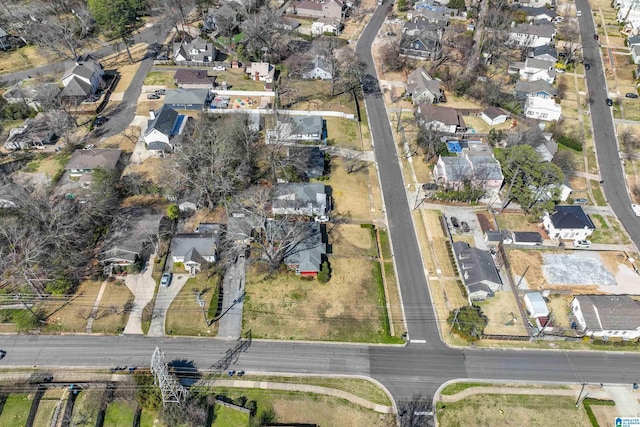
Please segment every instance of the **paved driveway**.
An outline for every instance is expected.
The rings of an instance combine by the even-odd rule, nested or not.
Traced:
[[[148,332],[148,336],[165,336],[165,331],[166,313],[171,304],[190,276],[187,274],[174,274],[172,281],[169,287],[159,287],[157,294],[150,327]]]
[[[235,339],[240,338],[242,327],[243,299],[245,288],[246,258],[239,258],[236,263],[231,266],[227,271],[224,278],[222,292],[223,290],[222,316],[219,321],[218,338]]]
[[[128,274],[125,278],[125,283],[134,296],[134,307],[131,312],[126,327],[125,325],[124,334],[137,334],[142,335],[141,320],[142,312],[144,308],[152,299],[155,291],[156,283],[152,276],[152,267],[155,262],[155,255],[152,255],[147,264],[148,266],[146,270],[139,274]]]

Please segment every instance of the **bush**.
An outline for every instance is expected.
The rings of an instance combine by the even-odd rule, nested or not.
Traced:
[[[371,224],[360,224],[360,227],[363,228],[370,229],[374,229],[375,227],[375,225]]]
[[[558,140],[557,142],[562,145],[568,148],[572,149],[576,151],[581,152],[583,148],[582,143],[578,140],[574,138],[565,136],[561,136]]]
[[[325,283],[329,281],[330,279],[330,270],[327,260],[322,263],[321,269],[318,274],[317,276],[317,280],[321,283]]]
[[[162,400],[160,389],[155,385],[153,376],[148,373],[138,371],[134,373],[134,378],[136,385],[135,400],[141,408],[152,411],[156,411],[161,406]]]
[[[36,310],[32,313],[31,311],[24,309],[26,310],[21,310],[15,313],[13,317],[14,322],[18,331],[23,332],[38,328],[46,317],[42,310]]]
[[[65,295],[69,293],[73,288],[73,283],[69,279],[63,278],[57,278],[48,283],[45,288],[45,291],[53,295]]]
[[[487,324],[487,319],[482,312],[479,306],[471,305],[472,306],[467,306],[451,311],[448,320],[448,324],[452,326],[454,332],[461,337],[470,342],[474,342],[480,339]]]

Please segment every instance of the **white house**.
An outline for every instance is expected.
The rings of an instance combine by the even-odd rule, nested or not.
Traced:
[[[550,312],[542,295],[540,292],[529,292],[524,295],[524,300],[527,311],[531,317],[535,318],[544,317],[548,317]]]
[[[318,217],[326,215],[329,210],[329,199],[324,184],[320,183],[291,183],[276,185],[273,190],[272,211],[274,215],[302,215]]]
[[[620,338],[624,340],[640,338],[640,308],[637,302],[627,295],[581,295],[574,298],[571,304],[572,315],[579,330],[587,336],[598,338]]]
[[[524,111],[527,118],[546,121],[556,121],[560,119],[561,115],[561,104],[556,104],[554,99],[537,97],[538,96],[527,96]]]
[[[209,41],[205,40],[198,36],[190,42],[174,43],[173,49],[174,51],[173,57],[176,62],[186,62],[190,61],[197,62],[210,62],[214,61],[217,55],[217,52],[213,44]]]
[[[313,61],[311,70],[303,73],[303,78],[307,79],[311,79],[330,80],[333,78],[332,69],[331,65],[324,60],[321,56],[316,56]]]
[[[513,27],[509,33],[509,43],[521,47],[533,48],[550,44],[553,39],[554,39],[556,32],[554,25],[547,23],[542,24],[520,24]]]
[[[151,110],[147,128],[143,134],[143,138],[147,149],[152,151],[165,152],[171,152],[175,147],[175,142],[174,137],[181,134],[187,122],[186,116],[178,114],[174,109],[164,104],[158,112]]]
[[[482,111],[481,118],[490,126],[495,126],[500,124],[505,123],[509,116],[506,112],[501,109],[497,107],[491,106]]]
[[[527,58],[523,67],[519,70],[520,78],[525,81],[532,81],[543,80],[552,85],[556,77],[555,62],[542,59],[531,58]]]
[[[592,221],[584,211],[581,206],[565,206],[557,205],[554,213],[550,215],[546,213],[543,219],[543,225],[548,234],[551,239],[583,240],[590,236],[596,228]]]
[[[317,36],[322,35],[326,33],[332,33],[335,35],[339,35],[341,26],[340,22],[341,21],[327,18],[321,18],[311,24],[311,34]]]
[[[320,116],[286,116],[277,119],[275,127],[267,130],[267,137],[264,141],[268,144],[273,143],[293,143],[302,141],[320,144],[322,140],[324,132],[324,119]]]

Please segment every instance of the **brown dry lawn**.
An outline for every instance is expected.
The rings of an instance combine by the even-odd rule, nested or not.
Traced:
[[[85,281],[80,284],[75,294],[68,303],[60,302],[49,302],[44,305],[45,312],[49,315],[47,329],[57,332],[84,332],[87,323],[87,319],[95,302],[99,290],[101,285],[100,281]]]
[[[555,322],[555,326],[566,329],[570,329],[569,314],[570,310],[569,306],[573,297],[568,295],[556,294],[551,294],[549,298],[547,305],[550,311],[553,312]]]
[[[328,283],[304,280],[290,272],[280,272],[269,277],[265,274],[259,272],[256,265],[249,269],[246,280],[246,295],[244,309],[243,328],[244,332],[251,330],[253,337],[276,339],[296,339],[374,342],[384,341],[383,312],[378,296],[378,290],[372,274],[373,264],[362,257],[347,257],[343,258],[331,257],[330,262],[332,277]]]
[[[125,152],[131,153],[134,149],[136,142],[140,135],[140,128],[137,126],[129,126],[122,132],[104,139],[100,144],[101,148],[106,148],[119,149]]]
[[[126,175],[130,173],[140,173],[144,178],[149,180],[156,184],[162,184],[166,182],[166,175],[167,167],[171,161],[169,158],[148,158],[141,164],[137,164],[129,163],[122,175]]]
[[[510,231],[531,231],[540,232],[543,236],[543,238],[546,238],[546,233],[543,228],[538,225],[540,223],[530,223],[527,218],[524,214],[512,213],[503,213],[501,214],[496,214],[495,217],[501,229],[506,229]]]
[[[491,129],[502,130],[506,130],[512,127],[513,120],[508,120],[504,123],[499,125],[494,126],[490,126],[483,120],[478,116],[464,116],[464,120],[469,128],[474,130],[479,133],[488,133]]]
[[[189,278],[170,306],[166,316],[166,329],[168,335],[209,336],[215,336],[217,333],[217,322],[209,326],[205,323],[203,311],[196,302],[195,294],[199,292],[206,291],[201,295],[201,299],[205,301],[204,311],[208,311],[213,298],[216,297],[214,304],[217,308],[217,296],[218,276],[215,276],[210,279],[206,279],[206,273],[200,273],[194,278]],[[206,317],[211,321],[214,317]]]
[[[273,406],[280,419],[289,423],[318,423],[318,425],[351,426],[383,427],[389,425],[388,423],[393,415],[381,415],[375,412],[361,408],[342,400],[328,396],[314,395],[306,397],[292,396],[288,398],[283,397],[279,399],[274,400]]]
[[[133,296],[126,285],[122,282],[117,281],[108,283],[99,305],[95,320],[91,329],[95,333],[117,334],[123,330],[128,320],[128,313],[124,312],[123,307],[129,301],[133,301]]]
[[[208,209],[200,209],[185,221],[184,228],[183,227],[184,232],[191,232],[201,223],[221,223],[225,221],[226,215],[224,208],[218,208],[212,211]]]
[[[423,262],[427,271],[429,272],[429,274],[435,273],[435,266],[433,260],[433,255],[430,248],[426,230],[423,219],[426,215],[428,211],[420,210],[416,210],[412,212],[413,218],[417,236],[423,257]]]
[[[332,255],[335,257],[359,257],[368,256],[377,257],[378,255],[371,231],[371,229],[363,228],[356,224],[340,224],[330,229],[330,239],[333,249]]]
[[[526,269],[526,274],[525,279],[530,289],[537,289],[541,284],[545,282],[545,278],[542,269],[543,261],[541,251],[527,250],[510,249],[506,251],[511,267],[511,273],[515,281],[518,282],[516,276],[522,276],[522,275]]]
[[[57,61],[59,58],[43,50],[36,46],[32,45],[33,46],[25,46],[19,49],[5,52],[0,52],[0,74],[3,74],[20,71],[25,69],[39,67]]]
[[[478,304],[481,306],[483,313],[487,316],[488,322],[484,332],[487,334],[506,335],[519,335],[526,336],[527,332],[523,322],[527,321],[521,318],[516,299],[512,291],[510,290],[496,292],[494,297]],[[515,315],[515,321],[512,320]]]
[[[356,220],[371,220],[372,216],[368,184],[370,182],[377,181],[377,177],[369,175],[370,168],[349,174],[345,171],[342,158],[333,156],[331,159],[331,174],[329,178],[325,183],[332,188],[332,195],[335,205],[335,210]]]
[[[148,116],[150,110],[158,111],[162,107],[163,103],[163,99],[155,100],[147,100],[143,96],[143,100],[138,102],[136,106],[136,115]]]
[[[574,398],[561,396],[517,395],[480,394],[470,396],[457,402],[438,403],[437,408],[438,423],[443,426],[490,426],[513,427],[527,426],[534,427],[544,427],[556,425],[561,425],[565,427],[582,427],[590,424],[585,410],[582,405],[576,409]]]
[[[597,405],[591,405],[590,407],[596,417],[599,426],[604,427],[614,427],[614,420],[622,413],[621,409],[615,406]]]

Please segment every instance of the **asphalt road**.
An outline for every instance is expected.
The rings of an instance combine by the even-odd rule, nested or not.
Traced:
[[[630,207],[631,201],[626,187],[619,149],[616,140],[616,136],[612,113],[612,107],[606,106],[606,98],[616,98],[608,95],[607,88],[600,49],[597,42],[592,38],[596,31],[591,10],[587,0],[576,0],[576,8],[583,13],[579,20],[585,62],[590,63],[591,67],[586,73],[587,86],[590,98],[590,106],[597,156],[601,178],[604,182],[604,193],[609,204],[637,247],[640,248],[640,218],[635,217]]]
[[[357,43],[356,50],[361,59],[367,64],[363,85],[365,94],[364,100],[374,143],[374,149],[393,249],[395,264],[400,286],[408,332],[410,340],[426,340],[429,348],[445,348],[441,342],[437,323],[427,285],[424,269],[408,203],[403,179],[387,112],[378,83],[371,50],[372,44],[385,18],[390,0],[387,0],[383,6],[377,8]]]

